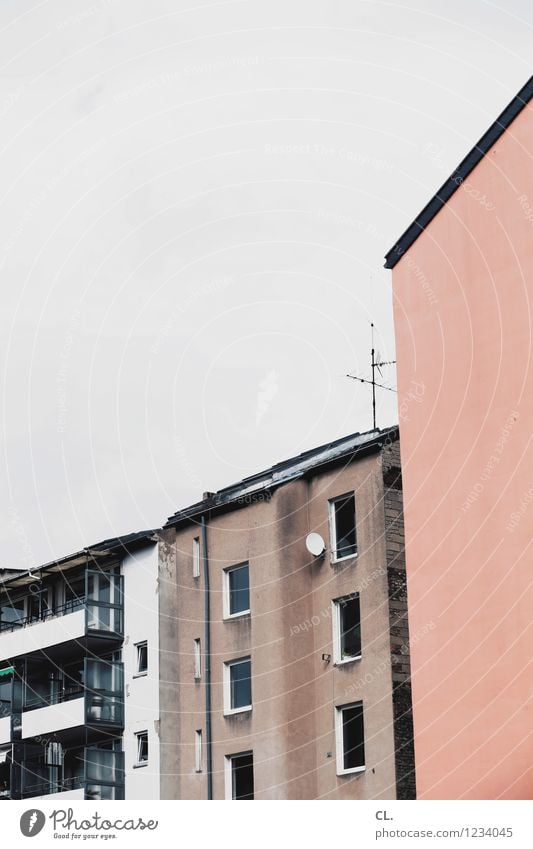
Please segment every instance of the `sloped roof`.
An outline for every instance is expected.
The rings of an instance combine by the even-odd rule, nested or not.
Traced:
[[[385,256],[385,268],[392,269],[425,229],[462,183],[524,108],[530,101],[533,95],[533,75],[477,143],[470,151],[450,176],[397,241],[393,247]]]
[[[192,520],[207,512],[224,508],[244,506],[255,493],[276,488],[288,482],[304,476],[316,469],[343,461],[348,462],[371,451],[379,449],[387,439],[394,441],[398,439],[398,426],[382,429],[378,429],[362,433],[355,433],[304,452],[287,460],[278,463],[269,468],[213,493],[206,494],[203,500],[177,512],[169,518],[166,527]]]

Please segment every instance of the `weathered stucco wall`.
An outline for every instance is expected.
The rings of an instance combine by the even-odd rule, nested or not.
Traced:
[[[211,593],[213,744],[213,798],[224,799],[224,756],[249,749],[254,751],[255,799],[369,798],[379,799],[396,798],[391,652],[383,474],[381,454],[373,454],[350,464],[293,482],[258,496],[238,510],[211,518],[208,529]],[[192,576],[192,541],[200,529],[192,525],[166,532],[168,541],[175,533],[175,561],[169,546],[165,567],[169,577],[161,580],[161,608],[164,613],[161,632],[162,798],[206,798],[205,744],[203,772],[195,773],[194,732],[202,728],[205,743],[205,679],[194,681],[193,642],[198,637],[204,642],[204,582]],[[322,534],[329,548],[328,499],[356,490],[358,557],[332,565],[328,554],[321,560],[312,559],[305,547],[305,536],[312,530]],[[364,704],[366,771],[360,775],[336,776],[334,707],[361,699]],[[361,599],[363,658],[340,668],[322,660],[322,653],[332,654],[332,599],[359,590]],[[222,662],[248,654],[252,656],[253,710],[249,713],[223,717]],[[222,621],[222,569],[244,561],[250,563],[251,615],[231,621]]]

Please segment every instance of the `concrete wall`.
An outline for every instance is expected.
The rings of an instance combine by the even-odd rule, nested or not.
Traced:
[[[533,132],[533,110],[527,106],[395,267],[393,275],[409,599],[417,787],[419,798],[531,798],[533,791],[533,711],[528,663],[531,656],[533,596],[530,547],[533,528],[533,493],[531,475],[531,423],[533,419],[533,371],[531,361],[531,318],[533,253],[531,141]]]
[[[254,497],[241,509],[211,518],[208,529],[211,599],[214,799],[224,799],[224,755],[254,749],[255,799],[396,798],[393,703],[383,480],[381,455],[375,454],[348,465],[285,485],[272,493]],[[192,578],[192,545],[199,527],[190,526],[166,532],[170,545],[160,561],[160,579],[166,587],[160,598],[161,624],[162,798],[206,798],[205,746],[202,773],[195,773],[194,734],[201,728],[205,744],[205,676],[195,683],[193,665],[194,638],[204,639],[204,607],[203,578]],[[305,547],[305,535],[313,530],[322,534],[329,548],[328,499],[356,490],[357,510],[358,556],[333,566],[328,554],[321,560],[312,559]],[[363,658],[339,668],[321,659],[322,653],[332,654],[332,599],[359,590],[361,597]],[[337,777],[335,755],[335,707],[362,699],[364,704],[366,769],[363,773]],[[223,662],[251,653],[253,711],[229,717],[223,715]],[[246,560],[250,563],[251,615],[230,621],[223,621],[222,586],[223,569]]]

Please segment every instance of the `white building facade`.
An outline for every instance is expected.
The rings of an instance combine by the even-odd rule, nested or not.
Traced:
[[[30,571],[5,573],[0,581],[0,799],[47,798],[102,800],[107,799],[159,799],[159,735],[158,540],[157,532],[147,531],[103,542],[62,559]]]

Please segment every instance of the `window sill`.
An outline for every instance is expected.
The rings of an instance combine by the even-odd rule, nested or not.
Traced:
[[[148,762],[142,762],[144,763],[139,763],[133,764],[133,769],[136,769],[148,767]]]
[[[345,770],[337,770],[337,776],[342,777],[344,776],[363,773],[366,769],[366,766],[360,766],[362,767],[357,767]]]
[[[224,711],[224,716],[227,717],[245,713],[252,713],[252,705],[234,709]]]
[[[146,672],[138,672],[132,675],[134,676],[131,676],[135,679],[140,678],[147,677],[148,673],[148,671],[144,671]]]
[[[223,617],[224,621],[232,621],[240,618],[249,617],[251,613],[250,609],[243,611],[233,614],[228,614]]]
[[[345,562],[352,559],[357,559],[358,555],[358,551],[353,554],[348,555],[339,558],[335,556],[331,556],[330,561],[331,565],[335,565],[339,563]]]
[[[334,662],[334,666],[337,667],[342,667],[361,660],[362,659],[362,655],[352,657],[341,660],[338,660]]]

